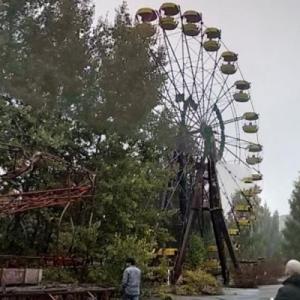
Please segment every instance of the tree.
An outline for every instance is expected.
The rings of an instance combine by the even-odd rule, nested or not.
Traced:
[[[90,1],[72,0],[51,0],[41,1],[33,0],[29,1],[3,0],[1,5],[0,22],[3,34],[0,61],[2,68],[2,75],[0,79],[2,93],[23,101],[23,103],[31,106],[36,110],[46,112],[53,109],[61,114],[70,114],[75,107],[85,98],[84,90],[90,73],[91,55],[89,44],[90,35],[92,31],[93,11]]]
[[[198,235],[194,234],[192,234],[190,238],[189,247],[187,251],[187,254],[186,263],[190,270],[191,269],[196,269],[200,267],[200,266],[204,261],[207,256],[205,245],[203,239]]]
[[[270,240],[267,251],[267,257],[279,257],[281,256],[281,252],[282,236],[279,229],[279,215],[278,211],[275,211],[272,217],[271,230],[269,238]]]
[[[280,251],[281,237],[279,230],[279,216],[277,211],[272,215],[266,203],[263,205],[261,204],[261,200],[257,195],[255,201],[256,204],[253,208],[252,216],[255,216],[255,220],[252,222],[251,227],[247,228],[241,227],[240,237],[235,238],[240,246],[239,256],[243,259],[271,258],[276,257],[280,255]],[[240,193],[236,193],[233,197],[233,204],[242,203],[246,203],[245,197],[242,197]],[[235,223],[231,216],[229,220],[231,227]],[[250,212],[248,216],[250,220]]]
[[[167,165],[163,159],[169,145],[164,141],[165,131],[172,131],[167,117],[151,111],[160,101],[160,89],[164,79],[158,67],[149,54],[152,39],[142,40],[132,26],[124,4],[117,14],[116,23],[112,25],[100,20],[96,28],[92,28],[93,8],[90,2],[85,0],[10,1],[4,0],[1,5],[0,22],[3,35],[0,43],[2,71],[0,78],[1,89],[0,106],[0,137],[1,147],[0,164],[3,171],[12,170],[24,158],[36,151],[41,151],[61,157],[71,164],[84,166],[97,174],[94,199],[71,206],[60,221],[62,210],[58,208],[43,209],[0,219],[0,252],[4,254],[14,254],[33,255],[58,253],[92,258],[108,267],[101,270],[100,275],[114,263],[105,258],[112,257],[111,250],[114,245],[123,245],[129,240],[141,240],[151,253],[153,246],[165,242],[170,238],[164,224],[168,222],[168,215],[159,211],[160,197],[170,174],[161,166]],[[43,165],[31,171],[30,175],[12,182],[1,183],[1,194],[16,188],[23,191],[46,189],[56,184],[63,184],[60,169]],[[115,274],[107,277],[112,281],[117,279]],[[163,59],[162,53],[157,52],[157,59]]]
[[[283,233],[284,240],[283,241],[283,249],[284,253],[287,258],[291,258],[300,259],[300,177],[298,180],[294,182],[294,189],[292,193],[291,197],[289,201],[290,207],[290,214],[286,221],[285,226]]]

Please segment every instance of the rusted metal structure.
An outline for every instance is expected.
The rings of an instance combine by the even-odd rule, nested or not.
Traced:
[[[80,166],[75,166],[56,156],[47,153],[35,152],[31,157],[25,156],[19,159],[20,163],[12,169],[1,175],[0,176],[1,183],[6,182],[8,183],[14,180],[22,178],[34,170],[39,168],[40,165],[47,164],[47,165],[56,164],[60,165],[65,171],[65,178],[64,183],[57,182],[61,187],[43,190],[34,190],[25,192],[21,190],[13,189],[3,195],[0,195],[0,217],[23,213],[31,210],[52,207],[61,207],[63,208],[60,220],[68,208],[71,204],[88,199],[93,198],[95,175],[90,171]],[[9,255],[0,255],[0,265],[5,267],[18,267],[31,265],[45,267],[53,266],[57,267],[80,266],[89,262],[77,257],[57,255],[51,256],[42,256],[32,257]],[[10,146],[5,150],[10,150],[14,151],[15,147]],[[77,180],[72,180],[71,173]]]
[[[84,199],[92,197],[94,186],[95,175],[90,171],[80,166],[73,166],[64,160],[56,156],[51,155],[47,153],[36,152],[29,158],[24,158],[20,166],[9,171],[0,176],[2,182],[14,180],[16,178],[23,177],[29,173],[41,163],[43,162],[50,163],[57,163],[65,166],[68,171],[66,175],[67,179],[65,186],[60,188],[41,190],[36,190],[23,192],[15,189],[6,194],[0,196],[0,215],[7,215],[19,213],[35,209],[57,206],[64,207],[78,201],[82,201]],[[71,170],[81,179],[77,185],[68,178]]]
[[[1,286],[0,291],[0,299],[11,300],[19,300],[32,299],[41,300],[48,299],[62,300],[109,299],[115,288],[107,288],[98,286],[86,285],[79,286],[67,285],[58,285],[44,286],[40,285],[42,270],[36,268],[51,267],[79,267],[91,263],[78,257],[57,255],[49,256],[32,256],[0,255],[0,265],[7,268],[0,269]],[[21,191],[14,189],[4,195],[0,195],[0,216],[19,214],[32,210],[50,207],[63,207],[62,215],[71,204],[76,202],[93,198],[95,175],[90,171],[80,166],[75,166],[58,157],[47,153],[35,152],[31,157],[23,158],[18,166],[8,171],[0,176],[1,182],[9,182],[18,178],[22,178],[44,163],[62,165],[66,170],[66,179],[60,188],[52,188],[44,190]],[[71,180],[71,173],[75,175],[76,180]],[[13,147],[8,147],[9,150],[16,149]],[[35,269],[27,269],[32,265]]]

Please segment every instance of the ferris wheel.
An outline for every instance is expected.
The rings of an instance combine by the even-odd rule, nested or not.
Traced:
[[[225,255],[225,245],[236,269],[240,269],[233,244],[240,231],[250,226],[254,218],[249,218],[256,204],[255,199],[262,190],[257,183],[263,179],[258,165],[262,162],[261,152],[263,148],[258,139],[259,115],[254,111],[250,91],[251,85],[243,76],[238,65],[238,54],[226,47],[222,40],[222,33],[219,28],[206,26],[201,13],[193,10],[182,11],[180,6],[174,3],[163,3],[158,10],[150,8],[140,8],[136,14],[136,28],[143,38],[153,40],[149,51],[153,60],[157,63],[166,80],[161,91],[162,106],[158,111],[164,111],[170,116],[177,134],[176,146],[171,160],[177,165],[177,176],[169,184],[167,196],[162,206],[166,209],[173,204],[175,193],[178,197],[179,210],[183,231],[180,247],[174,268],[174,282],[179,277],[191,228],[196,216],[205,209],[209,211],[216,245],[210,248],[215,250],[218,254],[224,280],[228,281],[228,271]],[[235,222],[228,230],[223,208],[227,205]],[[240,193],[240,200],[233,202],[231,198],[232,188]],[[164,50],[165,58],[163,62],[157,59],[156,53],[159,48]]]

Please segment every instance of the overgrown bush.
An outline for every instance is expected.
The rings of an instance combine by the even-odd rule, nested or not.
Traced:
[[[220,286],[218,282],[215,277],[210,274],[207,273],[200,269],[197,269],[192,271],[188,270],[183,273],[182,284],[177,287],[176,289],[176,293],[180,295],[190,295],[211,294],[219,294],[221,291]]]
[[[114,240],[107,248],[107,254],[104,262],[103,263],[103,268],[105,271],[105,278],[102,278],[107,282],[111,282],[116,284],[120,283],[121,276],[125,266],[125,262],[128,257],[133,257],[136,261],[139,268],[141,268],[144,280],[151,276],[149,266],[152,260],[154,255],[153,250],[155,247],[155,242],[149,237],[141,238],[141,239],[136,236],[131,236],[121,237],[120,235],[116,235]]]
[[[205,294],[215,295],[216,294],[221,294],[221,287],[215,277],[209,274],[198,268],[197,270],[190,270],[183,272],[182,279],[180,283],[174,287],[170,286],[163,285],[156,289],[157,294],[159,295],[161,299],[165,299],[167,297],[171,294],[194,296]]]
[[[166,283],[168,278],[168,271],[170,268],[170,263],[169,258],[165,257],[161,257],[158,264],[155,264],[155,266],[151,266],[149,269],[150,273],[151,274],[149,278],[152,282],[153,283]]]
[[[189,248],[188,249],[186,259],[186,264],[188,268],[189,269],[197,269],[204,261],[207,255],[206,250],[204,243],[202,239],[199,235],[193,234],[190,238]]]

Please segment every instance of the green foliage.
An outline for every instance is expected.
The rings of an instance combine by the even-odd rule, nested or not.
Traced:
[[[49,271],[46,277],[62,281],[83,281],[115,283],[119,280],[126,255],[135,256],[147,277],[153,249],[158,244],[166,243],[171,237],[167,229],[169,215],[160,210],[161,196],[170,175],[164,167],[166,163],[165,156],[169,145],[174,142],[170,122],[171,117],[164,113],[154,113],[152,109],[160,103],[160,92],[164,79],[149,53],[152,43],[151,39],[142,40],[131,25],[125,5],[121,7],[116,16],[116,21],[113,25],[101,20],[93,27],[93,7],[90,1],[82,0],[13,1],[3,0],[0,13],[0,20],[2,32],[0,47],[1,53],[0,62],[2,66],[0,105],[0,164],[3,171],[12,171],[38,151],[56,155],[75,166],[80,165],[91,170],[96,174],[94,199],[71,205],[62,215],[62,208],[42,209],[0,219],[0,253],[29,255],[50,254],[75,255],[95,262],[93,267],[84,266],[79,270]],[[1,182],[1,194],[9,193],[15,189],[19,191],[34,191],[67,186],[66,169],[63,165],[44,163],[35,168],[27,175],[5,183]],[[152,49],[157,59],[163,61],[163,52]],[[73,184],[78,184],[75,177]]]
[[[77,106],[78,101],[84,101],[83,92],[90,75],[88,71],[90,67],[91,52],[89,48],[89,39],[92,32],[93,8],[89,1],[76,0],[36,1],[16,1],[2,0],[0,19],[3,33],[4,31],[1,47],[1,56],[0,60],[4,75],[0,79],[2,90],[8,95],[21,100],[35,108],[45,112],[50,109],[58,109],[57,113],[61,108],[66,113],[71,105]]]
[[[149,270],[148,267],[150,263],[154,256],[153,250],[156,245],[154,240],[149,231],[149,236],[145,236],[144,238],[139,238],[133,235],[122,238],[120,235],[116,235],[114,239],[111,244],[107,248],[107,252],[104,263],[103,268],[107,270],[106,274],[109,282],[118,279],[115,283],[120,282],[120,276],[124,270],[126,258],[130,257],[134,257],[139,267],[142,271],[144,279],[147,278]]]
[[[142,121],[159,102],[161,84],[164,79],[158,69],[155,62],[150,58],[149,51],[151,40],[141,38],[136,31],[131,25],[131,21],[128,15],[126,5],[123,3],[117,16],[115,26],[108,32],[112,39],[105,39],[106,43],[105,45],[110,51],[101,58],[102,68],[99,79],[100,85],[104,87],[101,91],[100,95],[103,100],[101,107],[101,117],[109,128],[113,125],[114,130],[117,130],[123,134],[128,133],[134,126]]]
[[[202,239],[199,235],[193,234],[192,234],[190,238],[189,246],[186,259],[186,263],[189,269],[197,269],[202,264],[205,259],[207,255],[206,250],[204,243]]]
[[[183,282],[177,287],[176,288],[176,294],[181,295],[188,295],[215,294],[219,294],[220,292],[220,286],[215,277],[205,272],[200,269],[197,269],[193,271],[188,270],[183,273]]]
[[[173,299],[172,295],[191,296],[197,296],[205,294],[214,295],[221,294],[221,287],[219,283],[215,277],[199,268],[196,269],[184,271],[181,278],[180,283],[174,286],[161,285],[154,289],[154,296],[155,294],[159,295],[160,299]]]
[[[76,279],[74,277],[74,273],[71,269],[53,268],[46,268],[44,269],[43,270],[43,281],[47,283],[47,282],[56,283],[64,283],[68,284],[73,283],[77,283]]]
[[[150,277],[149,279],[154,282],[165,283],[167,282],[168,276],[168,271],[170,268],[170,262],[169,258],[163,256],[159,261],[159,264],[154,266],[151,266],[150,271],[151,269]]]
[[[289,201],[290,207],[290,216],[287,218],[283,232],[284,239],[283,244],[283,248],[284,254],[286,258],[300,259],[300,177],[294,184],[294,189],[292,193],[291,197]]]

